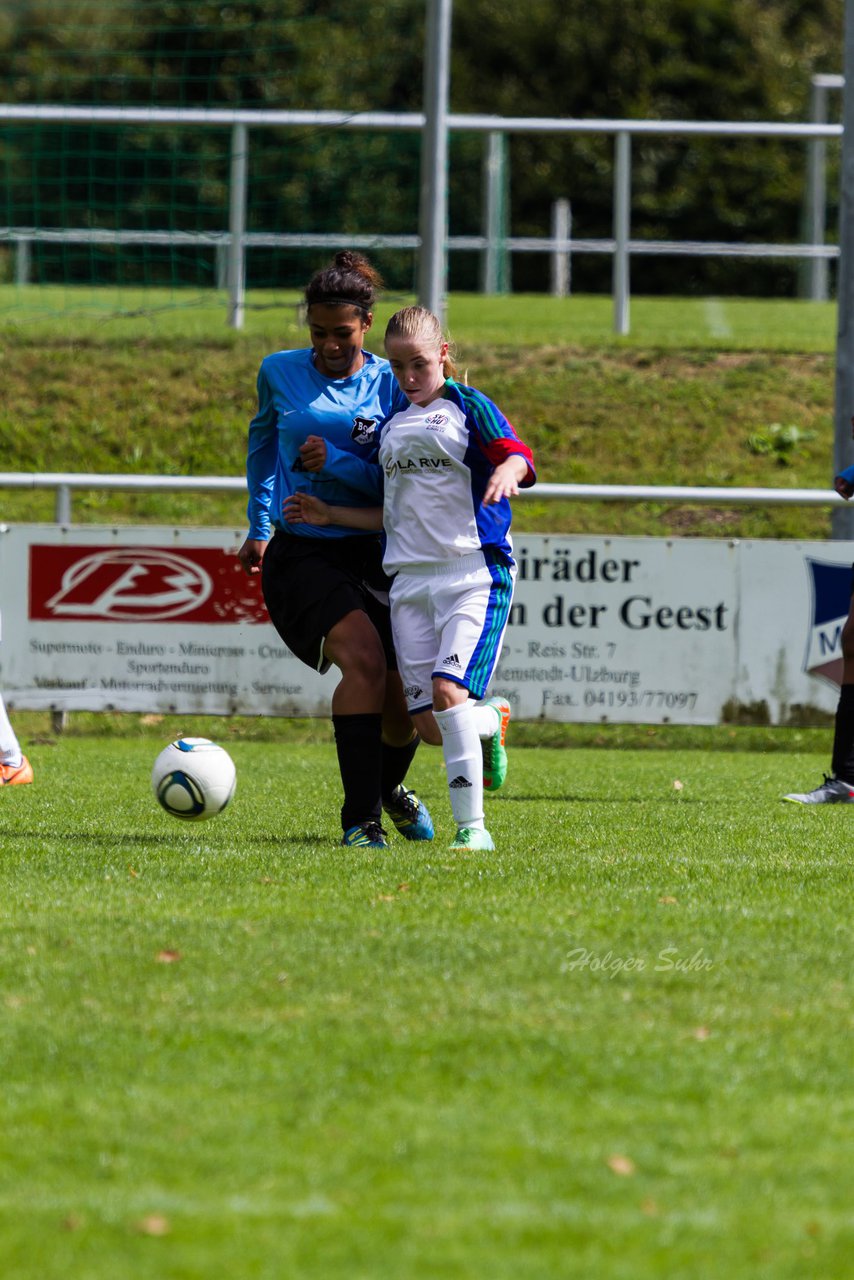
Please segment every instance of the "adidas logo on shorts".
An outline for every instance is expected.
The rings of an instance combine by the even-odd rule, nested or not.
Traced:
[[[461,664],[457,654],[453,654],[446,657],[442,660],[442,666],[460,668]]]
[[[459,775],[448,784],[450,789],[456,789],[471,788],[472,784],[467,778],[462,775]]]

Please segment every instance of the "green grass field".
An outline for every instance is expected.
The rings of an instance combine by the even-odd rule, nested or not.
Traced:
[[[453,340],[463,346],[592,346],[767,350],[799,352],[832,352],[836,334],[836,305],[790,299],[636,297],[630,301],[630,335],[616,336],[612,300],[609,295],[575,295],[563,298],[519,294],[486,297],[478,294],[452,294],[448,301],[447,320]],[[227,326],[228,296],[223,293],[172,290],[0,285],[0,330],[7,336],[35,340],[107,343],[139,339],[209,341],[230,345],[257,338],[266,349],[302,344],[306,332],[299,316],[300,291],[248,291],[243,328],[238,332]],[[376,311],[376,334],[379,339],[391,312],[416,300],[410,295],[393,295],[382,300]]]
[[[852,885],[846,811],[781,805],[782,793],[815,785],[829,762],[829,729],[514,724],[508,787],[488,802],[497,854],[451,856],[449,808],[439,752],[421,749],[410,777],[435,814],[439,838],[431,847],[394,840],[388,855],[338,847],[339,784],[328,723],[76,714],[57,738],[45,713],[13,713],[36,783],[0,791],[0,1279],[29,1280],[584,1280],[839,1280],[854,1275],[851,1200]],[[830,483],[835,308],[785,301],[633,299],[631,336],[613,336],[610,298],[451,298],[448,318],[464,369],[515,418],[548,481],[817,486]],[[268,350],[305,343],[294,296],[252,296],[243,333],[225,328],[225,298],[83,294],[0,288],[3,469],[239,474],[258,361]],[[825,537],[827,512],[547,503],[531,499],[516,510],[516,530],[716,536]],[[159,747],[182,732],[218,737],[238,764],[238,796],[226,812],[206,824],[182,824],[158,810],[147,779]],[[242,497],[89,494],[73,498],[78,521],[243,526]],[[3,490],[0,519],[52,520],[52,494]],[[791,450],[775,450],[774,423],[798,428]],[[399,298],[378,309],[377,335]]]
[[[499,402],[534,449],[541,478],[550,482],[830,488],[833,452],[835,306],[784,300],[636,298],[632,305],[632,333],[627,339],[613,336],[610,297],[453,296],[448,309],[460,372]],[[90,472],[239,476],[244,471],[246,427],[254,411],[257,367],[266,352],[307,342],[294,294],[282,298],[251,295],[245,330],[237,334],[225,325],[225,298],[178,297],[149,291],[110,297],[66,296],[73,291],[15,290],[0,289],[4,397],[0,410],[3,470],[14,472]],[[519,503],[515,528],[526,532],[819,539],[829,534],[829,508],[590,503],[540,499],[535,494]],[[93,490],[74,493],[75,522],[243,525],[246,501],[240,493],[150,494]],[[56,503],[50,490],[0,489],[0,515],[11,522],[52,521]],[[379,306],[371,346],[380,351],[385,320],[402,299],[387,299]]]
[[[206,824],[181,824],[156,808],[147,780],[164,724],[137,738],[73,736],[30,744],[37,782],[0,793],[0,880],[3,1084],[0,1135],[0,1270],[5,1280],[189,1280],[309,1277],[323,1280],[588,1276],[608,1280],[654,1277],[835,1278],[852,1275],[850,1035],[852,886],[844,810],[805,811],[779,803],[781,792],[817,781],[825,755],[683,750],[516,749],[506,789],[488,801],[496,855],[449,855],[450,819],[439,752],[422,748],[411,775],[436,816],[439,840],[426,847],[395,839],[388,855],[337,848],[338,779],[328,743],[231,740],[239,791],[229,810]]]

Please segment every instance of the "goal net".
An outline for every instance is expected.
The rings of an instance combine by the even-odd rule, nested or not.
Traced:
[[[0,16],[0,175],[4,195],[0,222],[0,314],[20,320],[44,312],[122,313],[226,304],[234,223],[235,172],[245,180],[242,256],[247,308],[289,304],[309,274],[339,247],[366,247],[392,287],[409,291],[415,277],[420,137],[417,128],[353,128],[348,118],[363,112],[411,113],[420,109],[423,7],[404,0],[313,0],[16,0]],[[338,118],[269,124],[262,114],[277,113],[335,113]],[[235,130],[233,112],[251,112],[243,134]]]

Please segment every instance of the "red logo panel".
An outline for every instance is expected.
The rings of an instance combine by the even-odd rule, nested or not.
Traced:
[[[211,547],[104,547],[34,544],[30,545],[29,616],[32,620],[63,621],[222,623],[268,623],[258,577],[247,577],[233,552]]]

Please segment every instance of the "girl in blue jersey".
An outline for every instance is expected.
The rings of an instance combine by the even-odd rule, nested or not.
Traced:
[[[311,341],[310,348],[272,354],[263,359],[257,379],[258,410],[249,427],[247,466],[249,533],[237,556],[248,574],[259,574],[268,614],[286,645],[302,660],[321,673],[336,665],[341,677],[332,697],[332,717],[344,795],[341,817],[344,845],[387,848],[381,817],[383,807],[406,839],[432,839],[433,829],[427,809],[402,783],[419,741],[409,716],[395,659],[380,538],[376,532],[285,522],[281,516],[283,501],[298,494],[319,495],[337,504],[359,507],[378,501],[382,486],[376,461],[379,423],[403,401],[388,363],[363,349],[380,277],[364,257],[345,251],[310,281],[304,293]]]
[[[318,494],[291,494],[283,509],[287,519],[314,520],[320,528],[383,526],[386,542],[383,566],[393,576],[390,594],[395,645],[410,713],[422,738],[443,748],[456,835],[450,847],[456,850],[489,850],[495,846],[484,822],[483,790],[497,790],[506,777],[505,737],[511,706],[500,697],[482,701],[496,666],[509,615],[516,569],[509,535],[511,512],[508,498],[534,482],[532,454],[499,408],[481,392],[456,382],[439,320],[425,308],[411,307],[395,313],[387,327],[384,346],[407,403],[392,413],[381,428],[378,461],[384,473],[383,510],[322,501]]]

